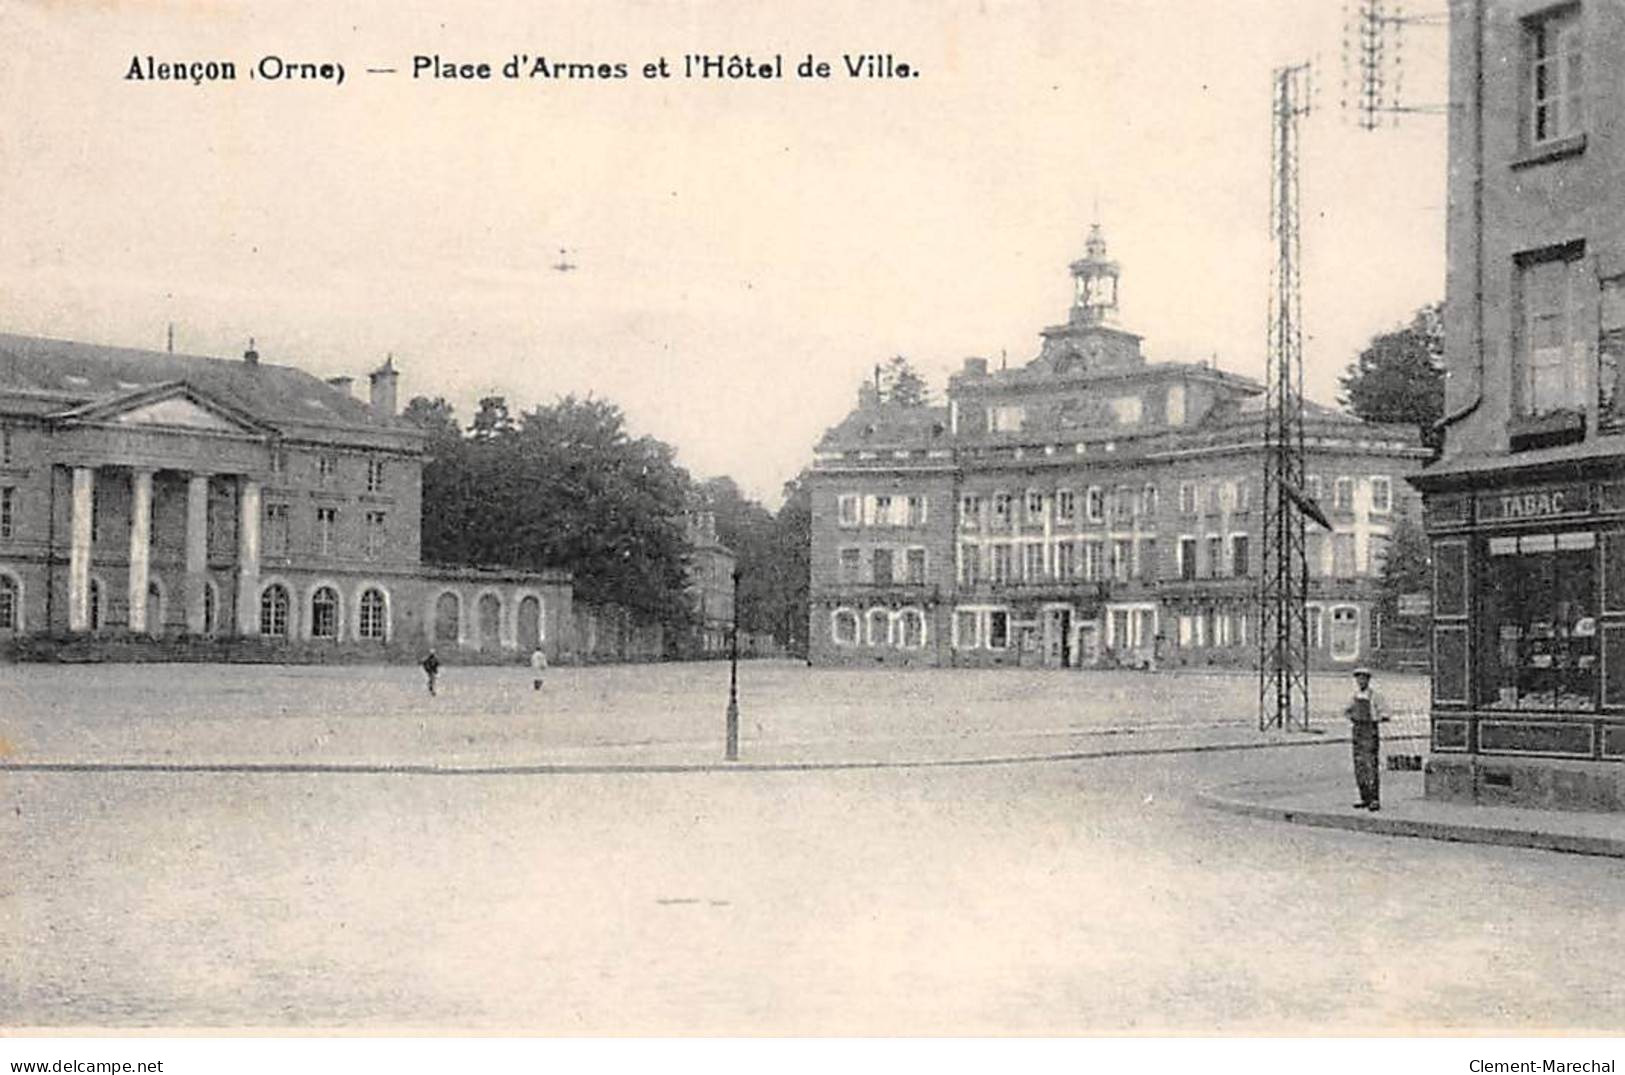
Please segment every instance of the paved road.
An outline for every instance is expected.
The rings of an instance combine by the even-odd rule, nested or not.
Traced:
[[[1619,901],[1625,863],[1540,852],[1388,839],[1239,818],[1194,806],[1193,789],[1266,775],[1287,780],[1341,772],[1346,746],[972,768],[665,775],[483,776],[0,773],[0,1022],[11,1025],[239,1025],[510,1029],[564,1033],[1066,1033],[1089,1031],[1621,1030],[1625,1017]]]

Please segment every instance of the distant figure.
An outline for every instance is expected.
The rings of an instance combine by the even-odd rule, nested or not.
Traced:
[[[427,675],[427,685],[428,693],[432,696],[436,694],[436,683],[440,666],[440,662],[435,651],[431,649],[420,665]]]
[[[543,685],[545,674],[548,668],[548,663],[545,653],[539,647],[533,651],[530,660],[530,664],[533,674],[533,690],[540,691]]]
[[[1389,719],[1385,701],[1370,687],[1371,671],[1362,666],[1352,671],[1357,687],[1344,712],[1351,724],[1354,772],[1361,801],[1353,808],[1380,811],[1380,796],[1379,753],[1380,739],[1378,725]]]

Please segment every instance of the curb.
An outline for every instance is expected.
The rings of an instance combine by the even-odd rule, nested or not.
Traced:
[[[664,774],[838,771],[978,767],[1105,760],[1113,758],[1232,752],[1318,746],[1347,741],[1327,736],[1285,741],[1197,745],[962,758],[786,762],[604,763],[551,763],[499,765],[458,765],[366,763],[228,762],[0,762],[0,773],[124,773],[293,775],[302,774],[444,776]]]
[[[1212,791],[1197,794],[1197,801],[1204,806],[1233,814],[1309,826],[1365,832],[1381,835],[1525,848],[1592,856],[1625,858],[1625,841],[1611,838],[1492,826],[1480,826],[1338,812],[1265,803],[1228,797]]]

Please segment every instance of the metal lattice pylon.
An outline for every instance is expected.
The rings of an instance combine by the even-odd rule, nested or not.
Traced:
[[[1300,119],[1309,113],[1310,65],[1306,63],[1274,70],[1271,194],[1271,226],[1277,257],[1272,270],[1266,362],[1265,466],[1260,605],[1259,728],[1309,730],[1308,619],[1305,606],[1308,584],[1304,518],[1299,500],[1304,479],[1303,384],[1299,210],[1299,157]]]

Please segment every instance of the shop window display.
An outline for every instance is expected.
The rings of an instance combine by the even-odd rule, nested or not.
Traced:
[[[1490,709],[1529,711],[1593,711],[1597,708],[1598,650],[1596,532],[1587,530],[1493,536],[1485,539],[1485,577],[1480,674],[1480,703]]]

